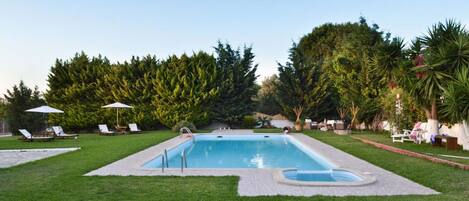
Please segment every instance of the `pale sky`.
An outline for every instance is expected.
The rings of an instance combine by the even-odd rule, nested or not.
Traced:
[[[108,0],[90,1],[54,0],[28,1],[0,0],[0,95],[22,80],[30,87],[37,85],[42,92],[47,89],[46,81],[48,73],[56,58],[67,59],[71,57],[77,52],[83,51],[90,55],[100,54],[109,58],[112,62],[128,60],[132,55],[139,56],[151,54],[163,59],[172,54],[190,53],[200,50],[212,53],[217,40],[228,42],[234,46],[251,45],[256,55],[255,62],[259,64],[258,74],[261,80],[266,76],[277,73],[277,62],[284,63],[287,59],[289,49],[292,43],[311,31],[314,27],[327,22],[340,23],[350,21],[356,22],[360,16],[364,16],[370,24],[375,22],[385,31],[409,40],[426,32],[427,28],[433,24],[451,18],[461,22],[465,25],[469,24],[469,1],[458,0],[446,1],[427,0],[413,1],[398,0],[390,1],[364,0],[360,1],[342,0],[315,1],[287,0],[282,1],[264,0],[222,1],[218,0],[178,1],[143,1],[133,0],[124,1]]]

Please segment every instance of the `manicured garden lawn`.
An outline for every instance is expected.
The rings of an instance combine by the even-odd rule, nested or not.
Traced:
[[[469,164],[469,159],[462,159],[440,156],[438,155],[447,155],[467,157],[469,158],[469,151],[463,151],[462,149],[456,150],[447,150],[443,147],[435,147],[430,144],[424,143],[420,144],[416,144],[412,142],[398,143],[392,143],[391,139],[388,134],[377,134],[369,132],[356,132],[353,136],[359,137],[364,139],[368,139],[376,142],[408,150],[424,154],[429,154],[436,157],[457,162],[464,164]]]
[[[169,131],[156,131],[137,135],[107,137],[90,134],[82,134],[79,140],[58,140],[46,143],[37,142],[31,143],[21,142],[14,137],[6,138],[0,138],[0,149],[19,148],[70,147],[81,146],[81,150],[34,162],[7,169],[0,169],[0,200],[378,200],[463,200],[469,196],[469,172],[408,157],[384,151],[362,143],[347,136],[340,136],[315,132],[306,132],[311,136],[336,147],[417,182],[441,192],[441,195],[431,196],[355,197],[326,197],[322,196],[308,197],[286,197],[282,196],[270,197],[238,197],[237,192],[238,177],[130,177],[104,176],[88,177],[82,175],[126,156],[175,136],[177,135]]]

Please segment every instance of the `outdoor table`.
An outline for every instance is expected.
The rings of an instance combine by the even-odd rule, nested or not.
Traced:
[[[434,142],[433,146],[443,146],[443,139],[446,139],[446,143],[445,146],[447,150],[455,150],[459,148],[458,144],[457,143],[457,137],[454,137],[446,135],[439,135],[435,136],[435,144]]]
[[[115,126],[116,130],[116,132],[120,133],[125,134],[127,129],[127,126]]]

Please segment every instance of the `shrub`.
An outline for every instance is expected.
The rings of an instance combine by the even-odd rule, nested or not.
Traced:
[[[254,128],[254,127],[257,123],[256,118],[254,116],[248,115],[246,116],[244,116],[243,121],[243,128]]]
[[[197,130],[196,126],[191,122],[185,121],[179,121],[177,124],[172,127],[172,131],[177,132],[179,132],[181,128],[185,127],[189,128],[192,132],[196,132]]]

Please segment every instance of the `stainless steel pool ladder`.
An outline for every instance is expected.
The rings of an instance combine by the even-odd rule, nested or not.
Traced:
[[[180,135],[184,134],[184,131],[188,134],[192,135],[193,134],[189,128],[187,127],[184,127],[180,128]]]
[[[181,154],[181,172],[183,172],[183,169],[186,168],[187,168],[187,162],[186,153],[184,149],[183,152]]]
[[[167,149],[165,149],[164,152],[164,154],[162,154],[162,161],[161,165],[162,169],[162,172],[164,172],[165,165],[167,169],[168,167],[169,169],[169,162],[167,153]]]
[[[190,135],[192,139],[193,143],[195,143],[195,139],[192,132],[191,131],[188,127],[183,127],[181,128],[180,129],[180,135],[183,135],[184,133],[185,131],[185,133]]]

